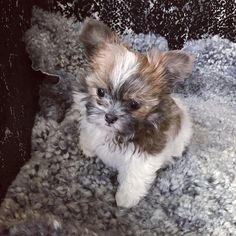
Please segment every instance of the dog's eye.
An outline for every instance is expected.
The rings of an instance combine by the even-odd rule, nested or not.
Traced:
[[[97,95],[102,98],[103,97],[105,96],[105,90],[101,88],[98,88],[97,91]]]
[[[140,104],[136,101],[135,100],[131,100],[129,103],[129,107],[133,110],[136,110],[140,108]]]

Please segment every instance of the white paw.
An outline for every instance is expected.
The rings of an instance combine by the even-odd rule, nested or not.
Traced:
[[[140,200],[141,197],[137,195],[129,189],[129,190],[123,188],[119,188],[117,192],[115,197],[116,199],[117,206],[128,208],[130,208],[136,205],[137,205]]]
[[[79,139],[79,144],[80,148],[85,156],[88,157],[92,157],[96,156],[96,155],[93,149],[90,144],[84,137],[85,136],[81,134],[80,141]]]
[[[84,148],[81,148],[81,149],[83,153],[86,157],[92,157],[97,156],[94,154],[96,153],[92,151],[92,150]]]

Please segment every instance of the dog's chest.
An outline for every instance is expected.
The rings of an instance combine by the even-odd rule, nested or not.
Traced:
[[[81,140],[84,140],[84,145],[80,148],[84,149],[82,148],[90,149],[92,153],[93,153],[105,163],[105,164],[114,168],[117,168],[127,162],[130,157],[132,156],[133,152],[131,147],[126,148],[126,150],[121,150],[113,141],[113,137],[112,133],[108,130],[97,127],[95,124],[88,123],[87,121],[82,121],[81,124],[80,132]]]

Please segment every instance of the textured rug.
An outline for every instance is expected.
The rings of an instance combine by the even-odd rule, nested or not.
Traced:
[[[236,77],[236,44],[216,36],[196,41],[187,42],[183,49],[195,55],[196,60],[192,76],[176,87],[174,92],[180,96],[190,109],[194,124],[194,133],[192,141],[184,156],[160,171],[148,195],[135,207],[131,209],[123,209],[116,206],[114,196],[117,187],[116,172],[108,168],[98,159],[83,156],[78,145],[78,126],[79,112],[71,109],[71,92],[76,81],[85,73],[86,63],[78,37],[79,23],[73,18],[67,19],[58,14],[47,13],[40,10],[34,10],[31,29],[26,33],[25,40],[28,52],[33,63],[32,67],[50,74],[56,74],[60,76],[59,82],[54,84],[43,83],[40,92],[40,110],[35,119],[35,123],[32,133],[32,158],[22,169],[15,180],[9,188],[7,195],[0,209],[0,235],[52,235],[56,236],[73,235],[173,235],[203,236],[208,235],[236,235]],[[130,32],[123,36],[124,40],[137,50],[144,52],[153,45],[164,50],[168,50],[167,41],[162,37],[152,34],[146,35],[142,34],[136,35]]]

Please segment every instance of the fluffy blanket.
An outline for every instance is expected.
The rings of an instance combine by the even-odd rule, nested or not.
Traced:
[[[49,73],[60,75],[59,83],[53,84],[42,83],[40,94],[40,110],[35,119],[35,123],[32,133],[32,158],[22,169],[15,180],[9,188],[7,195],[0,209],[0,235],[154,235],[187,235],[191,236],[220,235],[236,235],[236,77],[236,44],[216,36],[186,43],[183,49],[195,55],[195,66],[192,76],[176,87],[174,92],[179,94],[190,109],[194,124],[194,133],[191,144],[183,157],[160,171],[148,195],[135,207],[131,209],[123,209],[116,206],[114,197],[117,187],[116,174],[113,170],[108,168],[96,158],[88,158],[82,155],[78,142],[78,126],[79,113],[71,109],[71,92],[74,82],[83,75],[86,62],[83,55],[83,50],[78,39],[78,32],[81,24],[72,18],[67,19],[60,15],[34,10],[32,22],[32,27],[26,34],[25,40],[28,52],[33,63],[33,68]],[[156,46],[164,50],[168,49],[166,39],[157,35],[136,35],[131,32],[123,36],[125,41],[129,43],[136,49],[145,52],[150,46]]]

